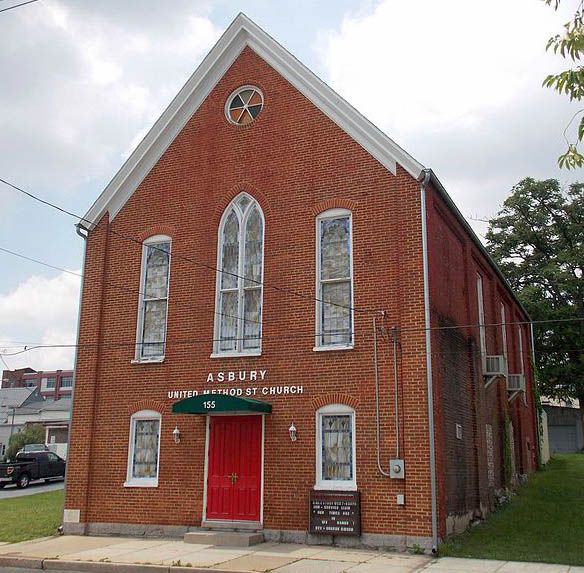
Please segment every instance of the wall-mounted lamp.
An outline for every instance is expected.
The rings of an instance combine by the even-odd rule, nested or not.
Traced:
[[[175,426],[175,428],[172,433],[173,437],[175,443],[180,443],[180,431],[178,428],[178,426]]]
[[[289,433],[291,441],[294,442],[297,440],[297,429],[294,424],[294,422],[293,421],[289,428]]]

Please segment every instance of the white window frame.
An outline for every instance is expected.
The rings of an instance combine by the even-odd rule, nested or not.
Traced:
[[[500,316],[501,322],[502,336],[503,354],[507,363],[508,351],[507,328],[506,319],[506,309],[505,305],[502,301],[500,304]]]
[[[253,196],[246,192],[240,192],[227,206],[221,218],[218,229],[217,254],[217,270],[215,296],[214,336],[212,358],[218,358],[248,356],[261,356],[262,350],[263,326],[263,316],[264,312],[263,299],[264,290],[263,286],[264,276],[265,248],[265,230],[266,226],[264,214],[259,203]],[[262,249],[260,287],[261,291],[260,298],[260,336],[258,348],[244,349],[243,331],[244,327],[244,302],[245,290],[243,277],[245,270],[245,234],[249,216],[253,210],[254,205],[262,220]],[[223,245],[223,230],[228,217],[232,210],[236,213],[239,224],[239,242],[237,279],[238,305],[237,333],[236,350],[221,350],[221,289]],[[236,202],[243,196],[247,197],[251,202],[243,213]]]
[[[357,490],[357,480],[356,471],[357,467],[356,458],[356,413],[354,409],[349,406],[341,404],[330,404],[320,408],[316,412],[316,459],[315,490],[334,490],[353,491]],[[347,415],[351,415],[352,430],[352,480],[322,480],[322,419],[323,415]]]
[[[524,363],[524,359],[523,336],[523,330],[521,325],[517,325],[518,339],[518,348],[519,354],[520,370],[519,374],[525,374]]]
[[[73,376],[62,376],[60,382],[60,389],[65,389],[65,390],[74,388],[73,387]],[[69,385],[63,385],[63,380],[67,378],[70,378],[71,380],[71,384]]]
[[[348,350],[354,348],[355,335],[354,318],[354,285],[353,262],[353,221],[352,212],[346,209],[337,208],[327,210],[316,216],[316,298],[315,343],[313,351],[341,350]],[[322,296],[321,265],[321,222],[324,220],[330,220],[349,217],[349,231],[350,235],[349,248],[349,266],[350,274],[349,279],[351,291],[350,306],[350,316],[351,340],[349,344],[324,344],[322,340],[322,306],[323,308]],[[323,282],[342,282],[340,278]],[[343,282],[348,279],[342,279]]]
[[[162,415],[158,412],[151,410],[142,410],[133,414],[130,419],[129,444],[128,449],[127,472],[126,480],[123,487],[158,487],[158,479],[160,467],[160,445],[162,434]],[[136,421],[146,420],[148,421],[157,420],[159,423],[159,430],[157,456],[156,478],[136,478],[132,476],[134,452],[135,435]]]
[[[166,344],[168,321],[168,303],[170,296],[170,283],[172,256],[172,241],[170,237],[166,235],[155,235],[146,239],[142,244],[140,284],[140,289],[137,318],[136,341],[135,356],[131,363],[159,363],[164,361],[166,350]],[[143,346],[143,330],[145,293],[146,287],[145,283],[146,277],[146,267],[148,246],[152,244],[161,243],[170,243],[169,256],[168,277],[166,303],[165,326],[164,352],[160,355],[142,357]],[[150,300],[163,300],[161,299],[147,299]]]
[[[55,376],[43,376],[41,379],[41,391],[48,391],[55,390],[57,386],[57,377]],[[54,380],[54,386],[50,387],[46,384],[49,379]]]
[[[481,356],[483,371],[486,366],[486,354],[487,356],[486,341],[485,316],[484,306],[483,279],[481,274],[477,272],[476,277],[477,300],[478,312],[478,317],[479,337]]]

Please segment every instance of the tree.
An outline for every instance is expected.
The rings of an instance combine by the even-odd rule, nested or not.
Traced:
[[[555,54],[560,54],[564,59],[568,59],[575,63],[581,61],[584,56],[584,17],[583,2],[580,2],[572,20],[565,24],[563,34],[557,34],[549,39],[546,50],[552,49]],[[578,145],[584,138],[584,109],[579,109],[564,130],[564,135],[568,148],[558,159],[559,166],[569,169],[584,166],[584,156],[579,152]],[[543,82],[544,86],[554,89],[559,93],[567,95],[571,101],[581,101],[584,97],[584,66],[578,65],[573,68],[568,69],[556,74],[549,74]],[[576,140],[572,142],[565,136],[567,130],[578,115],[582,116],[578,126]],[[545,0],[547,5],[553,5],[556,11],[559,7],[561,0]]]
[[[36,444],[45,442],[45,432],[44,427],[40,424],[33,424],[28,426],[23,430],[12,435],[9,440],[9,444],[6,453],[6,458],[13,460],[15,457],[17,452],[24,447],[24,445],[35,443]]]
[[[490,220],[487,235],[487,248],[506,276],[534,321],[546,321],[533,326],[540,394],[559,399],[579,399],[581,412],[584,416],[584,183],[573,183],[565,193],[556,180],[537,181],[527,177],[515,186],[500,212]]]

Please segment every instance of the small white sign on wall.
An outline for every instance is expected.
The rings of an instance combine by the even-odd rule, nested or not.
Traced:
[[[78,509],[64,509],[63,519],[64,523],[79,523],[80,521],[80,510]]]

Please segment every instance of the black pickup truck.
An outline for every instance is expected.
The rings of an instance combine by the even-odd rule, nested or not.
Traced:
[[[54,478],[65,477],[65,472],[66,462],[61,458],[52,452],[42,451],[34,452],[19,452],[16,456],[16,462],[0,464],[0,488],[4,487],[5,485],[15,483],[18,488],[26,488],[32,480],[44,479],[45,481],[49,481]]]

